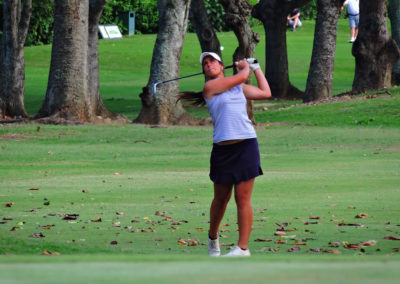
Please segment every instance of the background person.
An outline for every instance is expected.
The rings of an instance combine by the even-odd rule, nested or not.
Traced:
[[[359,0],[346,0],[341,8],[341,12],[342,10],[343,12],[344,6],[347,6],[347,12],[349,21],[351,37],[349,41],[351,43],[353,43],[356,39],[358,34],[359,18]]]
[[[225,256],[250,256],[248,245],[253,219],[251,200],[255,177],[262,175],[257,137],[254,127],[247,114],[246,99],[259,100],[271,97],[270,87],[258,63],[250,64],[244,60],[235,63],[239,73],[225,78],[222,60],[217,54],[210,52],[205,52],[200,55],[200,60],[206,79],[202,94],[208,108],[213,121],[213,147],[210,160],[210,178],[214,184],[214,196],[210,210],[210,224],[208,240],[208,251],[210,256],[217,256],[221,254],[219,243],[219,227],[225,213],[226,208],[233,191],[236,203],[239,232],[238,244]],[[258,86],[244,84],[250,74],[250,67],[254,72]]]
[[[296,8],[294,8],[287,17],[287,19],[288,25],[292,27],[292,29],[293,33],[296,29],[296,27],[301,27],[302,25],[301,21],[300,20],[300,10]]]

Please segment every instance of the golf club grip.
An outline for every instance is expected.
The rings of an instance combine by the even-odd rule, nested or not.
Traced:
[[[223,68],[226,69],[227,69],[235,67],[235,64],[230,65]],[[254,64],[257,63],[258,63],[258,61],[256,58],[253,62]],[[246,58],[245,60],[247,60]]]

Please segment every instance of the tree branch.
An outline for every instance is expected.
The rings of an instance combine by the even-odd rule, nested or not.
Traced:
[[[32,12],[32,0],[24,0],[21,14],[20,20],[18,26],[18,44],[20,48],[23,48],[28,32],[30,20]]]

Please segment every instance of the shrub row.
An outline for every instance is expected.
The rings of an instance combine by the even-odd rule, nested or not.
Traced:
[[[151,33],[157,33],[158,29],[158,17],[157,2],[154,0],[109,0],[106,5],[100,23],[103,24],[117,24],[122,32],[127,30],[122,21],[123,13],[129,11],[135,11],[135,32],[144,34]],[[26,45],[33,45],[48,44],[52,42],[53,34],[53,16],[54,0],[35,0],[32,4],[32,13],[28,36],[26,41]],[[205,5],[213,25],[217,31],[226,31],[227,27],[222,19],[224,11],[218,0],[206,0]],[[316,15],[316,0],[313,0],[301,9],[303,19],[313,19]],[[1,35],[3,20],[3,0],[0,0],[0,33]],[[249,21],[253,25],[259,24],[258,20],[252,19]],[[257,0],[249,0],[250,3],[254,5],[259,1]]]

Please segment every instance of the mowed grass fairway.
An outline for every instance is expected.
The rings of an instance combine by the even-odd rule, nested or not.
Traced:
[[[264,175],[256,179],[253,197],[254,223],[249,245],[253,257],[246,259],[209,258],[207,252],[208,212],[213,190],[208,174],[212,127],[159,127],[130,124],[123,126],[58,126],[27,124],[0,125],[0,283],[335,283],[398,283],[400,276],[400,202],[400,93],[397,87],[370,100],[361,95],[355,100],[305,107],[297,102],[267,101],[256,104],[257,129]],[[139,91],[147,82],[154,36],[145,35],[119,41],[101,41],[102,95],[107,105],[114,111],[135,119],[140,108]],[[32,114],[41,106],[46,88],[50,46],[27,48],[27,110]],[[342,22],[339,39],[338,64],[344,71],[335,77],[336,94],[351,89],[353,61],[349,55],[347,22]],[[301,68],[308,68],[312,42],[312,28],[306,26],[288,36],[309,47],[301,49],[303,63],[296,63],[291,71],[300,88],[307,75]],[[236,208],[232,199],[221,227],[222,252],[227,252],[230,245],[237,241]],[[198,55],[200,51],[194,35],[188,35],[183,54],[181,75],[198,72]],[[235,42],[231,34],[223,33],[220,39],[228,52],[233,52]],[[201,89],[202,78],[180,82],[183,89]],[[189,111],[198,116],[207,116],[207,111],[201,108]],[[264,50],[259,47],[257,57],[262,58]],[[275,235],[283,227],[285,236]],[[297,51],[290,49],[289,58]]]

